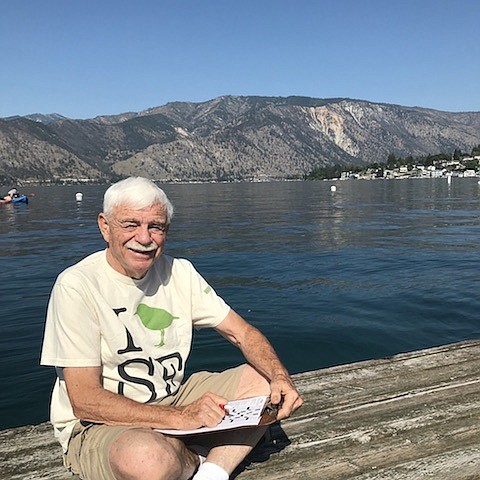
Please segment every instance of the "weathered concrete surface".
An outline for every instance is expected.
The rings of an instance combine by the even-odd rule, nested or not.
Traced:
[[[272,455],[271,460],[255,466],[254,470],[245,472],[238,478],[260,480],[265,479],[378,480],[433,479],[437,480],[480,479],[480,341],[473,341],[394,356],[390,359],[363,362],[302,374],[295,379],[304,397],[305,405],[295,416],[281,424],[292,444],[279,453]]]
[[[454,480],[480,479],[480,340],[476,340],[399,355],[390,358],[345,365],[297,375],[295,379],[306,403],[295,416],[272,429],[278,452],[271,454],[268,460],[253,465],[238,476],[239,480],[293,479],[338,480],[415,480],[419,479]],[[54,480],[73,479],[61,466],[60,449],[53,438],[51,428],[48,424],[0,431],[0,480]],[[280,436],[282,429],[290,442]]]
[[[6,430],[0,432],[0,480],[6,480],[49,479],[54,480],[73,479],[63,467],[61,459],[62,455],[60,446],[53,436],[53,430],[51,425],[46,423],[35,426],[29,426]]]

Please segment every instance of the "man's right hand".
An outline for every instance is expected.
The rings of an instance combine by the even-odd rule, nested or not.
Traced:
[[[187,406],[178,407],[162,405],[143,404],[105,389],[102,384],[100,367],[66,367],[62,369],[69,397],[76,417],[86,421],[111,425],[131,425],[162,429],[183,429],[187,430],[199,428],[203,426],[214,427],[225,417],[225,411],[223,407],[227,402],[227,398],[208,392]]]
[[[183,407],[179,407],[181,411],[181,415],[179,429],[194,429],[202,427],[214,427],[219,424],[225,415],[224,405],[228,402],[228,400],[211,392],[207,392],[190,404]]]

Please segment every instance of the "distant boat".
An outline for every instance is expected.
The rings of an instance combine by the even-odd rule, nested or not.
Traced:
[[[24,203],[28,204],[28,198],[27,196],[23,194],[18,197],[12,198],[12,202],[15,203]]]
[[[23,203],[28,204],[28,197],[24,194],[17,197],[14,197],[7,200],[2,199],[0,200],[0,204],[4,204],[15,203],[13,204],[19,203]]]

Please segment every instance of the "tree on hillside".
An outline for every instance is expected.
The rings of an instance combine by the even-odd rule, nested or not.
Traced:
[[[463,164],[467,170],[478,170],[479,166],[479,161],[475,159],[470,159],[472,160],[465,160],[464,159]]]
[[[390,153],[387,159],[387,163],[386,164],[387,168],[392,169],[396,167],[397,167],[397,160],[396,156],[392,153]]]

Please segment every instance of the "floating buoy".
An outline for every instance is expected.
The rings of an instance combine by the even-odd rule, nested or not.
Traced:
[[[338,188],[334,185],[333,184],[330,188],[331,192],[335,192],[337,189]]]
[[[83,194],[81,192],[77,192],[75,196],[76,200],[77,201],[79,202],[83,200]]]

